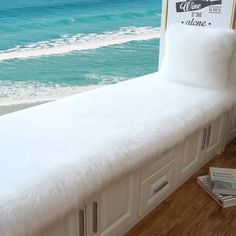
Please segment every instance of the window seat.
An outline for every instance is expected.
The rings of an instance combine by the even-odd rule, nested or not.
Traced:
[[[0,236],[16,236],[26,235],[35,231],[74,208],[79,204],[83,204],[88,198],[122,176],[138,168],[183,140],[198,129],[203,127],[211,120],[216,118],[236,105],[235,88],[220,90],[201,89],[160,80],[158,80],[158,72],[141,77],[45,104],[6,115],[0,117],[0,187]]]

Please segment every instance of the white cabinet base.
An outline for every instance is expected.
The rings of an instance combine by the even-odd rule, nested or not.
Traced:
[[[233,112],[225,114],[212,121],[204,128],[198,130],[181,143],[170,150],[166,150],[165,154],[163,154],[139,169],[120,179],[104,189],[91,199],[89,199],[84,209],[79,210],[72,213],[56,224],[52,225],[46,230],[41,233],[37,236],[117,236],[122,235],[165,199],[202,166],[214,156],[221,151],[227,141],[236,135],[236,106]]]

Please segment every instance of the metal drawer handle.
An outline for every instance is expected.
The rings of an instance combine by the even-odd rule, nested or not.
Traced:
[[[202,141],[201,151],[202,150],[204,150],[206,141],[207,132],[207,128],[204,128],[203,136]]]
[[[165,187],[168,183],[167,179],[166,181],[165,181],[155,188],[153,189],[153,193],[157,193],[158,192]]]
[[[211,124],[208,128],[208,132],[207,137],[206,146],[208,147],[210,143],[210,141],[212,129]]]
[[[85,217],[84,210],[80,209],[82,210],[79,210],[79,236],[84,236],[85,234]]]
[[[92,218],[93,222],[92,223],[93,233],[97,233],[98,217],[97,219],[98,209],[98,203],[95,201],[93,201],[92,206]]]

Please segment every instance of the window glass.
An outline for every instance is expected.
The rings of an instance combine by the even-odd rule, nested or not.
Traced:
[[[0,19],[0,108],[14,105],[21,108],[26,104],[52,100],[92,88],[129,79],[156,71],[158,67],[159,32],[161,17],[161,0],[40,0],[5,0],[1,2]]]

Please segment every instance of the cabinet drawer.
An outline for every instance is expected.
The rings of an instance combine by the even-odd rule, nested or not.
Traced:
[[[182,156],[183,154],[183,147],[182,150],[180,145],[178,145],[166,151],[162,156],[157,158],[157,160],[155,160],[149,163],[144,167],[143,166],[142,171],[141,180],[144,180],[149,177],[153,174],[158,170],[164,166],[171,161],[177,158]]]
[[[148,178],[141,183],[141,187],[140,206],[140,213],[143,214],[144,212],[149,210],[155,206],[163,200],[166,196],[168,194],[175,189],[177,178],[178,163],[178,159],[174,159],[166,165],[160,169]]]

